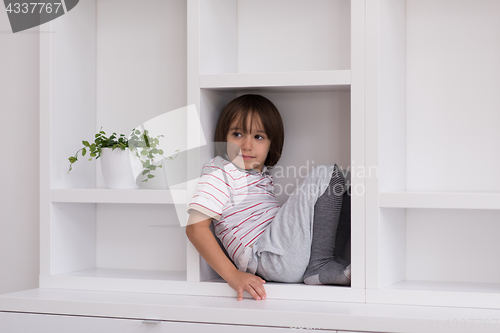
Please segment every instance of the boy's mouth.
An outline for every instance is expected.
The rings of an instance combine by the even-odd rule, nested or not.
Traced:
[[[251,159],[255,157],[248,155],[247,155],[238,155],[240,156],[244,159]]]

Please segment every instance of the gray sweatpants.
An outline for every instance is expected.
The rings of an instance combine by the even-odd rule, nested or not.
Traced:
[[[295,190],[278,212],[274,219],[254,245],[257,264],[257,274],[266,280],[273,281],[296,283],[303,283],[303,275],[309,263],[313,230],[314,206],[317,200],[326,190],[334,171],[340,172],[336,164],[316,166],[311,172]],[[342,188],[333,190],[342,193]]]

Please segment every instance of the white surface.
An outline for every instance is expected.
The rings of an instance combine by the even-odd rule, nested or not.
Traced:
[[[465,1],[443,0],[408,0],[406,14],[406,91],[407,179],[406,190],[462,191],[479,192],[500,191],[500,157],[498,153],[500,138],[498,127],[500,120],[500,64],[498,60],[500,56],[500,4],[497,0]]]
[[[388,305],[280,300],[256,301],[248,298],[238,302],[235,297],[211,297],[124,293],[72,291],[36,289],[19,293],[0,296],[0,310],[27,311],[39,313],[49,313],[121,318],[136,318],[154,320],[165,320],[210,323],[291,327],[318,328],[383,332],[483,332],[478,327],[481,321],[500,319],[500,310]],[[453,324],[453,320],[464,320],[466,325]],[[496,328],[490,326],[490,331],[494,331],[500,325],[497,321]],[[471,323],[471,319],[478,320]]]
[[[349,89],[351,81],[351,70],[338,70],[336,71],[282,72],[272,73],[254,73],[210,74],[204,74],[200,75],[200,88],[237,88],[260,87],[276,87],[282,89],[297,87],[305,87],[309,86],[318,87],[330,87],[330,89],[335,89],[337,85],[341,89]]]
[[[366,163],[362,167],[369,169],[371,167],[379,168],[379,90],[380,92],[379,82],[379,1],[369,1],[365,3],[365,17],[366,27],[365,36],[366,40],[365,57],[366,61],[365,78],[365,130],[366,144],[364,153]],[[366,258],[365,262],[366,270],[366,288],[379,288],[380,284],[380,280],[379,269],[381,264],[380,259],[380,254],[379,207],[378,197],[379,193],[379,181],[378,176],[365,176],[365,210]]]
[[[89,270],[49,276],[45,275],[40,275],[40,288],[56,289],[113,292],[159,294],[228,297],[236,297],[236,291],[229,287],[227,283],[219,281],[206,281],[202,282],[190,281],[186,282],[186,272],[165,272],[129,270],[91,269]],[[309,286],[302,284],[288,284],[268,282],[265,285],[267,299],[302,300],[350,302],[363,303],[365,299],[365,290],[339,286]],[[245,292],[244,297],[252,298],[249,293]]]
[[[470,308],[480,308],[479,311],[483,311],[488,308],[495,309],[494,311],[498,311],[498,304],[500,301],[500,284],[496,283],[487,284],[483,283],[474,283],[431,281],[418,281],[406,280],[379,290],[367,289],[367,302],[372,303],[401,304],[412,305],[433,306],[458,307],[469,308],[468,311],[474,311]],[[499,319],[498,315],[490,319],[497,320]],[[465,320],[473,318],[465,317]],[[455,318],[460,320],[463,318]]]
[[[363,170],[365,163],[365,149],[366,143],[365,120],[365,36],[365,2],[362,0],[353,0],[351,3],[351,62],[352,66],[351,75],[351,100],[350,104],[351,108],[350,121],[350,158],[351,186],[351,233],[350,256],[353,270],[357,273],[351,276],[351,286],[357,288],[365,288],[365,278],[366,274],[365,267],[365,213],[365,192],[366,187],[364,177],[359,176],[358,171]]]
[[[101,165],[105,183],[107,188],[112,189],[139,189],[135,180],[140,175],[135,173],[136,168],[133,168],[132,163],[136,162],[141,165],[140,161],[136,158],[135,153],[126,148],[126,150],[107,148],[102,148],[101,150],[100,157]]]
[[[169,332],[190,333],[198,332],[209,333],[251,333],[255,332],[262,333],[279,333],[289,331],[293,329],[250,326],[220,325],[196,323],[187,323],[171,322],[152,320],[140,320],[84,317],[30,314],[12,313],[0,312],[0,321],[3,327],[9,329],[9,332],[16,333],[32,332],[36,329],[36,333],[64,333],[68,332],[77,333],[107,333],[111,332],[130,333],[165,333]],[[311,332],[311,330],[306,330],[306,332]]]
[[[50,245],[47,259],[49,265],[47,273],[41,272],[43,274],[58,274],[77,270],[81,270],[95,267],[96,253],[96,226],[94,221],[95,215],[95,205],[91,204],[72,204],[51,204],[51,219],[49,233]]]
[[[367,165],[379,168],[379,177],[367,178],[366,216],[367,246],[367,301],[384,303],[498,307],[498,300],[494,294],[447,289],[447,282],[464,281],[474,288],[479,283],[497,283],[499,278],[495,263],[499,250],[492,235],[498,234],[499,185],[498,174],[500,159],[493,152],[500,138],[497,131],[499,98],[494,92],[499,88],[498,59],[500,51],[496,42],[500,27],[497,19],[500,7],[497,1],[456,1],[382,0],[366,2],[367,8]],[[423,290],[378,289],[407,280],[444,282],[435,286],[436,292]],[[481,270],[463,270],[466,262]],[[478,165],[483,166],[480,173],[474,172]],[[479,83],[470,87],[470,81]]]
[[[237,5],[237,23],[238,35],[237,40],[238,72],[244,73],[255,72],[330,70],[343,70],[350,69],[350,1],[344,0],[331,1],[327,0],[316,0],[304,2],[299,0],[281,0],[277,1],[255,0],[238,0]]]
[[[381,0],[380,4],[379,31],[379,99],[378,103],[379,141],[379,157],[378,172],[380,191],[391,191],[404,190],[406,185],[406,114],[405,110],[406,104],[406,84],[405,80],[406,66],[405,50],[406,34],[405,17],[406,5],[405,1],[397,0]]]
[[[94,189],[51,189],[51,202],[82,203],[112,203],[135,204],[166,204],[173,203],[171,191],[167,190],[144,189],[134,190],[113,190],[111,189],[98,188]],[[183,191],[179,196],[185,196],[185,191]]]
[[[339,1],[317,0],[308,2],[294,1],[250,1],[246,0],[232,1],[211,0],[202,2],[200,8],[200,67],[200,73],[244,73],[288,71],[345,70],[350,68],[350,1]]]
[[[405,279],[406,255],[406,234],[405,213],[405,209],[381,209],[379,213],[379,234],[380,243],[378,248],[379,262],[380,266],[379,271],[379,287],[381,288],[395,283]]]
[[[197,8],[189,12],[190,17],[199,18],[199,20],[195,20],[191,23],[200,29],[195,36],[196,43],[190,44],[190,52],[201,60],[195,65],[191,63],[189,67],[196,68],[196,77],[201,73],[226,73],[237,72],[238,63],[237,54],[237,30],[238,22],[237,15],[238,1],[230,0],[213,0],[209,1],[192,1],[193,5],[197,4]],[[197,52],[199,47],[199,53]]]
[[[500,251],[500,243],[497,238],[500,233],[500,210],[460,210],[438,209],[406,209],[406,280],[424,280],[447,281],[481,283],[500,283],[500,265],[497,264]],[[465,268],[470,265],[470,269]]]
[[[88,155],[84,157],[78,156],[79,161],[73,166],[73,170],[69,173],[69,157],[74,155],[77,151],[83,147],[82,140],[93,141],[97,126],[95,110],[96,102],[96,47],[95,43],[96,27],[95,21],[96,9],[96,0],[81,3],[67,14],[45,24],[40,28],[48,30],[41,35],[41,74],[40,78],[41,98],[41,135],[47,135],[46,131],[50,131],[50,137],[42,140],[51,140],[40,146],[41,152],[50,152],[50,159],[46,159],[45,153],[41,155],[41,164],[50,163],[50,172],[41,176],[42,180],[50,177],[50,187],[55,188],[87,188],[95,186],[95,164],[87,161]]]
[[[185,234],[185,229],[180,227],[173,205],[136,204],[132,205],[108,204],[98,204],[96,208],[96,214],[100,217],[96,223],[96,263],[94,267],[105,268],[151,270],[186,271],[186,246],[187,238]]]
[[[380,193],[379,197],[380,207],[405,208],[442,208],[465,209],[491,209],[495,210],[500,209],[500,192],[455,192],[409,191],[393,192]]]
[[[0,113],[2,125],[2,135],[5,139],[2,145],[2,153],[0,160],[0,294],[30,288],[36,287],[39,268],[39,165],[39,86],[39,26],[13,35],[6,10],[0,10]]]

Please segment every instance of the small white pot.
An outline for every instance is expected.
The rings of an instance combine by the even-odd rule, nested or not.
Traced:
[[[137,159],[135,155],[128,149],[122,150],[118,148],[114,150],[111,148],[102,148],[100,156],[102,171],[107,188],[114,189],[138,189],[139,187],[136,183],[136,178],[133,171],[133,167],[134,159]]]

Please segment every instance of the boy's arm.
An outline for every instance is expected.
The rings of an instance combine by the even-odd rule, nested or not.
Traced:
[[[250,293],[256,300],[265,299],[266,296],[264,286],[265,281],[258,276],[248,273],[239,271],[226,256],[220,247],[210,228],[211,218],[195,210],[191,210],[187,227],[186,228],[186,234],[188,238],[208,264],[238,293],[238,300],[242,300],[244,290]]]

